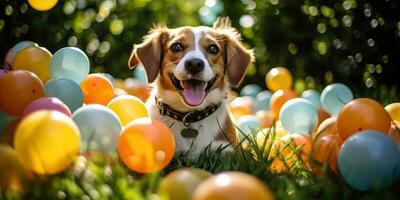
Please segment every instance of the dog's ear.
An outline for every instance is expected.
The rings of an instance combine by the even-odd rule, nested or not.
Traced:
[[[254,55],[253,50],[249,50],[244,47],[241,42],[241,37],[237,30],[231,26],[231,20],[227,17],[221,17],[214,23],[213,28],[217,30],[221,35],[224,41],[225,46],[226,66],[226,70],[229,82],[234,86],[238,86],[242,80],[247,69],[250,63],[254,60]]]
[[[146,71],[148,80],[149,82],[153,82],[156,78],[159,72],[161,66],[162,58],[162,52],[164,43],[168,40],[169,34],[167,26],[163,25],[156,25],[149,33],[148,35],[144,37],[144,41],[140,44],[136,45],[135,46],[129,60],[128,65],[130,69],[133,69],[137,64],[142,63]]]

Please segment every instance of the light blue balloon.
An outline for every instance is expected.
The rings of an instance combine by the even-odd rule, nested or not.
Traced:
[[[15,120],[15,116],[13,116],[9,115],[1,110],[0,111],[0,135],[2,134],[4,130],[8,123],[10,123],[14,118]]]
[[[237,122],[237,128],[239,129],[238,132],[241,139],[243,139],[250,135],[255,134],[260,130],[261,130],[261,125],[258,119],[254,116],[250,115],[246,115],[239,118],[239,119]]]
[[[312,105],[310,101],[302,98],[295,98],[286,102],[282,107],[280,111],[280,118],[282,125],[289,133],[293,133],[310,134],[312,130],[315,126],[318,120],[318,116],[316,108]]]
[[[320,98],[320,93],[314,90],[306,90],[301,93],[301,97],[310,101],[314,107],[318,108],[317,109],[321,107]]]
[[[116,151],[119,137],[122,127],[121,123],[118,117],[112,110],[107,107],[97,104],[92,104],[80,108],[73,113],[72,118],[79,128],[81,135],[81,145],[80,149],[82,153],[83,152],[94,149],[104,151],[111,152]]]
[[[400,175],[400,152],[395,142],[390,137],[383,133],[378,131],[370,131],[369,130],[360,132],[349,137],[343,144],[338,156],[338,164],[340,173],[347,183],[356,189],[364,191],[372,189],[381,189],[389,185],[397,179]]]
[[[262,88],[259,86],[255,84],[249,84],[245,86],[241,89],[240,94],[240,96],[249,96],[253,98],[254,99],[256,99],[257,95],[262,91]]]
[[[59,79],[55,80],[50,80],[46,82],[45,87],[45,95],[49,97],[56,97],[66,104],[72,112],[73,112],[79,108],[83,105],[83,94],[81,89],[79,85],[75,82],[71,80],[67,79]]]
[[[19,42],[11,48],[11,50],[13,53],[17,53],[21,51],[26,48],[34,46],[38,46],[38,44],[34,42],[30,41],[22,41],[20,42]]]
[[[321,94],[321,101],[320,99],[323,108],[327,111],[333,116],[337,116],[337,115],[343,106],[352,100],[353,100],[353,94],[351,90],[345,85],[340,83],[334,83],[324,88]]]
[[[264,110],[269,111],[270,109],[270,101],[272,94],[270,91],[266,90],[263,91],[257,94],[256,99],[257,103],[256,108],[259,112],[259,110]]]
[[[136,66],[133,72],[133,76],[142,84],[144,85],[148,84],[147,74],[146,73],[145,69],[143,65],[140,64]]]
[[[51,76],[54,80],[63,78],[72,80],[79,84],[82,82],[89,73],[90,64],[87,55],[83,51],[78,48],[74,47],[65,47],[55,52],[50,61],[50,72]]]

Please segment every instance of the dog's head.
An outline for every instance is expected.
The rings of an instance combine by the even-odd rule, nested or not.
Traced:
[[[232,27],[229,18],[219,18],[212,27],[201,26],[197,27],[182,27],[174,29],[170,29],[163,25],[156,26],[149,33],[141,44],[135,46],[129,61],[129,67],[132,68],[141,62],[146,70],[149,82],[157,81],[158,95],[164,94],[163,99],[178,98],[184,107],[189,108],[203,107],[210,103],[216,103],[215,96],[219,96],[218,102],[221,97],[225,95],[226,89],[229,84],[236,86],[241,82],[247,68],[253,57],[253,52],[244,48],[240,41],[240,34]],[[175,104],[178,102],[170,102]]]

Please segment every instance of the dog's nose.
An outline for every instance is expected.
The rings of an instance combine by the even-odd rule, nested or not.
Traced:
[[[185,69],[189,72],[193,74],[195,74],[201,72],[204,68],[204,63],[201,59],[195,58],[193,59],[187,60],[185,63]]]

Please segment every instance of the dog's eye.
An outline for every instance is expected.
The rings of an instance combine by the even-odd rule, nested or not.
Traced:
[[[171,45],[170,49],[174,52],[179,52],[183,50],[183,46],[179,43],[175,43]]]
[[[208,52],[212,54],[217,54],[219,51],[219,49],[217,45],[213,44],[211,44],[208,48]]]

